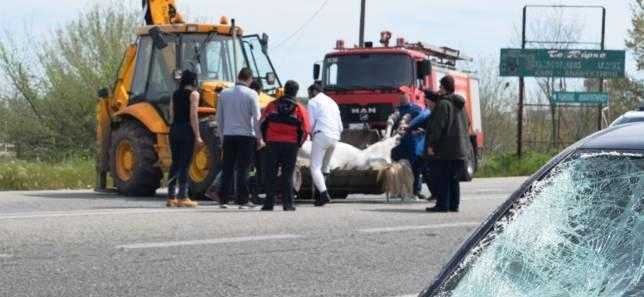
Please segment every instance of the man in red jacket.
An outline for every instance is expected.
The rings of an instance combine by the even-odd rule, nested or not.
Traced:
[[[298,83],[289,79],[284,86],[285,95],[270,103],[264,110],[261,120],[261,126],[263,138],[266,143],[266,159],[264,163],[266,175],[264,182],[267,196],[262,211],[272,211],[275,203],[275,185],[279,186],[282,193],[283,207],[284,211],[295,211],[293,200],[293,174],[296,164],[297,152],[307,138],[310,124],[306,108],[297,102],[295,98],[299,89]],[[281,166],[281,174],[279,182],[277,180],[278,170]]]

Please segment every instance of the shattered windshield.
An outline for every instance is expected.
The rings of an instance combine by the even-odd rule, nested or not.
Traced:
[[[509,215],[500,220],[476,248],[472,249],[462,265],[445,283],[437,296],[465,297],[478,296],[642,296],[644,289],[642,277],[644,270],[644,216],[641,211],[644,198],[644,156],[637,154],[607,153],[581,153],[554,168],[548,177],[538,182],[514,205]]]

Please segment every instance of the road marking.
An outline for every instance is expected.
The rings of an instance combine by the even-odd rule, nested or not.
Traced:
[[[257,236],[239,237],[229,238],[211,239],[203,240],[181,241],[158,242],[146,243],[137,243],[117,246],[118,249],[134,249],[157,248],[161,248],[181,246],[206,245],[211,244],[218,244],[233,243],[255,241],[280,240],[301,238],[304,236],[291,234],[281,234],[277,235],[269,235]]]
[[[117,210],[109,211],[105,210],[101,211],[86,211],[88,210],[78,211],[40,212],[11,213],[0,215],[0,220],[21,219],[47,218],[72,217],[102,215],[116,215],[139,214],[153,214],[157,213],[180,212],[194,212],[200,210],[190,209],[186,209],[182,210],[178,209],[167,209],[144,209],[122,210]]]
[[[10,254],[0,254],[0,259],[7,258],[11,258],[14,256]]]
[[[380,233],[390,232],[405,231],[414,230],[437,229],[447,228],[462,227],[468,227],[477,226],[481,224],[480,222],[461,222],[459,223],[454,223],[438,224],[428,225],[406,226],[391,227],[377,228],[359,229],[358,232],[367,233]]]

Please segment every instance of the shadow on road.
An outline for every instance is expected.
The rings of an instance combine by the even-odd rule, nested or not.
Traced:
[[[403,213],[407,214],[411,213],[422,214],[430,214],[424,210],[426,209],[420,208],[422,209],[401,209],[391,208],[389,209],[363,209],[363,211],[375,212],[388,213]]]
[[[345,200],[340,199],[336,199],[331,202],[333,204],[372,204],[395,205],[413,205],[426,204],[431,202],[425,200],[415,201],[400,201],[399,199],[391,200],[388,203],[385,198],[376,198],[371,197],[367,198],[353,198]]]
[[[165,199],[165,196],[157,194],[157,195],[150,197],[131,197],[119,195],[115,193],[102,193],[87,191],[89,192],[41,192],[30,194],[24,194],[24,196],[31,197],[41,198],[56,199],[81,199],[85,200],[112,199],[117,199],[129,201],[161,201]]]

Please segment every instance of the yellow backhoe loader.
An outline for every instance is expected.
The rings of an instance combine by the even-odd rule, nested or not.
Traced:
[[[206,145],[195,150],[189,173],[191,197],[200,197],[212,183],[219,171],[221,154],[214,118],[218,93],[234,84],[237,72],[243,67],[249,67],[265,88],[259,98],[262,107],[272,100],[281,89],[281,83],[267,54],[268,35],[244,35],[242,29],[234,21],[222,16],[219,24],[187,24],[176,8],[174,0],[144,0],[145,25],[136,29],[136,40],[127,47],[113,87],[99,90],[97,108],[97,151],[96,162],[98,191],[107,190],[107,175],[111,175],[114,187],[121,194],[133,196],[147,196],[154,195],[171,164],[171,157],[168,137],[170,120],[168,109],[172,93],[177,87],[179,76],[182,70],[191,69],[197,73],[202,98],[199,110],[201,133]]]

